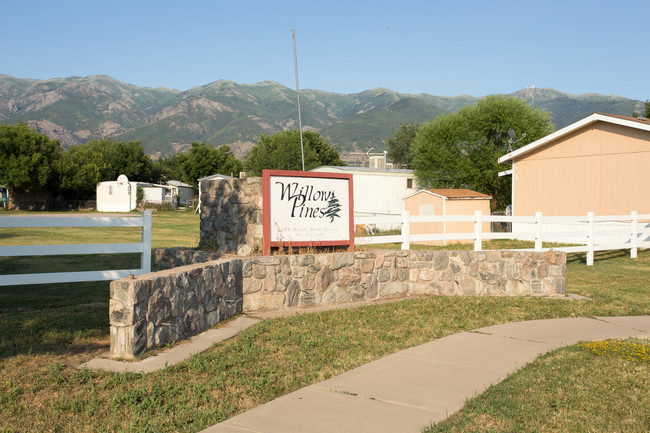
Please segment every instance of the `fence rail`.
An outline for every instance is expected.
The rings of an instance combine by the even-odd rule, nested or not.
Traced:
[[[118,279],[126,277],[130,274],[138,275],[151,272],[151,243],[152,221],[151,211],[145,211],[138,217],[69,217],[65,216],[43,217],[22,216],[18,217],[0,217],[0,228],[66,227],[141,227],[141,241],[137,243],[97,244],[41,245],[0,246],[0,257],[23,256],[71,255],[137,253],[141,253],[141,267],[136,269],[71,272],[41,273],[0,275],[0,286],[70,282],[97,281]]]
[[[401,243],[401,249],[409,249],[410,242],[474,240],[474,250],[481,250],[483,240],[504,239],[531,241],[535,242],[535,248],[523,249],[519,251],[547,251],[551,249],[569,252],[587,252],[587,265],[593,265],[593,256],[595,251],[622,249],[629,249],[632,258],[636,258],[638,248],[650,248],[650,214],[639,215],[636,211],[626,215],[615,215],[597,216],[591,211],[585,216],[544,216],[540,211],[533,216],[482,215],[481,211],[476,211],[474,215],[411,216],[407,210],[400,215],[362,216],[355,217],[355,224],[401,224],[401,235],[355,237],[355,244],[360,245],[387,243]],[[459,223],[457,222],[473,223],[474,231],[461,233],[444,233],[410,234],[411,223],[444,223]],[[483,231],[483,223],[496,223],[507,223],[512,228],[512,232],[501,232]],[[542,248],[543,242],[550,242],[572,244],[580,244],[577,246]],[[557,230],[564,227],[569,229]]]

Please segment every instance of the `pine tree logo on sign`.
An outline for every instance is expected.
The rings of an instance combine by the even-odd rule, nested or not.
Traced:
[[[341,206],[336,198],[336,197],[332,192],[332,197],[328,202],[328,206],[324,214],[325,216],[330,218],[330,223],[332,223],[333,222],[335,217],[340,218],[339,214],[341,209]]]

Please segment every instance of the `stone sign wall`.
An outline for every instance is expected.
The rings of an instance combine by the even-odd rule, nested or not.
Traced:
[[[243,256],[262,251],[263,243],[262,186],[261,178],[252,177],[243,179],[230,179],[201,181],[201,196],[200,247],[207,248],[223,253],[234,253]]]
[[[112,282],[110,305],[111,337],[111,353],[113,357],[132,357],[145,351],[196,334],[237,313],[364,301],[426,295],[521,296],[559,296],[565,293],[566,254],[558,251],[539,252],[485,251],[362,251],[350,253],[232,257],[170,269]],[[191,259],[194,253],[183,254],[175,250],[176,263]]]
[[[252,257],[243,261],[243,311],[272,310],[301,306],[307,306],[425,295],[531,296],[546,296],[563,295],[565,291],[566,254],[561,252],[462,251],[371,251],[365,252],[307,255]]]

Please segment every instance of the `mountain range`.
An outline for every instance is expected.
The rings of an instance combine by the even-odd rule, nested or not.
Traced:
[[[39,131],[59,140],[66,147],[93,139],[110,137],[122,141],[142,141],[146,151],[154,157],[169,156],[185,150],[195,141],[230,146],[237,157],[245,155],[261,135],[297,128],[296,91],[276,82],[266,81],[254,84],[238,84],[231,81],[221,80],[184,91],[162,88],[139,87],[121,82],[109,76],[99,75],[41,80],[17,78],[0,74],[0,122],[10,124],[20,121],[27,122]],[[479,98],[467,95],[449,97],[426,94],[403,94],[382,87],[352,94],[341,94],[315,90],[301,90],[300,97],[303,128],[316,130],[332,144],[337,144],[345,160],[361,159],[360,153],[373,148],[373,152],[386,150],[385,142],[400,123],[429,121],[442,114],[453,112],[463,106],[475,103]],[[573,95],[548,88],[529,87],[507,95],[526,100],[532,105],[550,111],[558,129],[596,112],[631,116],[633,111],[643,112],[643,102],[612,95],[608,96],[596,94]]]

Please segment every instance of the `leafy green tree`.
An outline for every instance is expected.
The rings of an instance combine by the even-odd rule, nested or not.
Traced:
[[[67,196],[72,196],[76,199],[92,198],[95,195],[97,183],[102,180],[102,173],[105,168],[105,163],[102,154],[93,151],[89,145],[82,144],[70,147],[65,151],[57,163],[57,170],[59,174],[59,189]]]
[[[200,143],[194,142],[185,159],[180,165],[184,173],[184,181],[198,189],[198,180],[196,179],[218,173],[237,176],[242,169],[243,165],[233,154],[229,146],[222,146],[215,148],[211,145],[204,143]]]
[[[413,122],[409,122],[404,124],[400,124],[398,129],[393,132],[393,137],[389,138],[386,143],[388,147],[388,157],[395,165],[397,167],[404,165],[411,166],[411,145],[421,125]]]
[[[105,139],[101,140],[91,140],[88,144],[103,154],[105,164],[102,176],[102,181],[115,180],[119,175],[124,174],[130,179],[145,182],[150,182],[154,181],[153,174],[153,164],[149,156],[145,153],[144,148],[139,141],[127,143],[110,139]]]
[[[165,158],[161,158],[153,162],[153,167],[154,179],[160,183],[164,183],[170,180],[184,180],[186,176],[181,165],[187,160],[187,154],[180,153],[171,157]]]
[[[509,151],[507,130],[512,129],[525,138],[513,145],[513,150],[550,134],[554,129],[550,113],[531,106],[519,99],[492,95],[480,100],[476,105],[463,107],[458,112],[439,117],[435,120],[422,126],[412,144],[413,165],[419,186],[433,188],[469,188],[492,196],[492,210],[503,209],[510,203],[511,193],[511,177],[499,177],[498,172],[512,168],[498,163],[498,158]]]
[[[58,183],[56,165],[62,153],[63,149],[58,140],[51,140],[45,135],[37,132],[24,123],[20,123],[13,125],[0,125],[0,184],[6,185],[9,189],[20,192],[31,190],[42,190],[55,189]]]
[[[87,143],[69,147],[58,162],[57,169],[60,175],[60,189],[68,196],[73,196],[78,199],[94,197],[97,182],[116,180],[120,174],[126,175],[129,179],[146,182],[153,182],[158,180],[150,157],[144,153],[144,148],[140,142],[124,142],[108,139],[92,140]]]
[[[251,175],[260,176],[263,169],[288,170],[302,170],[300,139],[300,134],[298,130],[284,131],[271,135],[262,134],[257,145],[253,147],[244,160],[245,171]],[[303,131],[303,143],[305,163],[305,171],[324,165],[330,165],[341,166],[346,164],[340,158],[337,148],[331,145],[316,132],[312,131]]]

